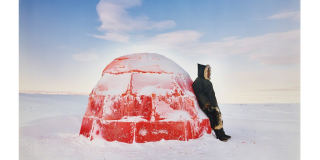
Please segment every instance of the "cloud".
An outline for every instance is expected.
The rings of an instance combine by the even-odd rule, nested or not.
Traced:
[[[291,12],[286,12],[273,15],[272,15],[266,18],[269,19],[291,19],[295,21],[299,21],[300,19],[300,11],[295,11]]]
[[[187,54],[197,56],[200,54],[212,56],[217,56],[228,57],[237,55],[241,55],[246,57],[250,60],[258,61],[262,64],[274,64],[278,65],[285,64],[299,63],[300,59],[300,30],[294,30],[286,32],[274,33],[268,33],[260,36],[239,38],[235,37],[228,37],[224,38],[219,41],[205,42],[200,42],[200,39],[203,34],[199,32],[190,30],[186,30],[182,31],[179,31],[162,34],[157,35],[153,37],[147,39],[133,47],[136,49],[142,48],[146,51],[161,50],[175,50]]]
[[[73,54],[73,59],[77,61],[93,61],[99,59],[99,56],[97,54],[93,53],[80,53],[78,54]]]
[[[139,49],[143,49],[144,51],[148,51],[154,52],[154,50],[177,50],[183,52],[187,50],[192,46],[200,44],[199,43],[199,39],[203,34],[197,31],[189,30],[181,30],[183,31],[178,31],[161,34],[159,34],[153,37],[147,38],[146,38],[142,41],[138,42],[137,44],[133,46],[133,50],[135,50],[140,53]],[[194,50],[193,50],[192,51],[188,51],[191,55]]]
[[[227,37],[220,40],[222,41],[228,41],[235,40],[239,37],[233,36],[235,37]]]
[[[237,72],[233,74],[228,75],[226,80],[231,85],[227,87],[231,89],[236,87],[238,91],[245,90],[247,89],[253,91],[300,91],[300,69],[298,68],[279,68],[275,69],[271,68],[269,68],[262,71],[260,70],[247,71],[249,70]],[[237,80],[236,82],[233,80]]]
[[[299,63],[300,61],[300,30],[293,30],[293,31],[278,33],[272,33],[266,34],[262,36],[253,38],[250,40],[252,41],[256,40],[257,42],[255,47],[253,49],[255,50],[250,52],[249,57],[250,59],[259,61],[263,64],[288,64]]]
[[[154,22],[150,22],[150,24],[152,28],[160,30],[165,29],[171,28],[175,27],[176,23],[174,21],[170,20],[164,20],[166,21]]]
[[[76,51],[81,51],[78,49],[69,47],[64,45],[60,45],[60,46],[55,47],[61,50],[65,50]]]
[[[148,16],[131,17],[125,9],[131,8],[137,6],[141,4],[141,0],[100,0],[100,1],[96,8],[100,20],[102,24],[98,29],[106,34],[104,35],[91,35],[97,38],[100,38],[112,41],[121,42],[128,42],[130,36],[126,33],[140,30],[159,30],[171,28],[175,27],[176,23],[171,20],[166,20],[158,22],[150,21]],[[116,37],[120,35],[120,38]]]
[[[105,33],[105,35],[92,35],[93,37],[103,39],[117,42],[121,42],[125,43],[129,42],[129,35],[125,34],[115,33],[110,32],[112,33]]]
[[[148,43],[155,44],[161,44],[171,46],[175,46],[182,45],[190,43],[199,41],[199,39],[203,34],[199,32],[191,30],[181,30],[183,31],[178,31],[172,32],[156,35],[156,36],[149,39],[148,38]]]

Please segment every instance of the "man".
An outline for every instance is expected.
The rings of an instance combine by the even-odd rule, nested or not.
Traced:
[[[232,137],[230,136],[225,134],[223,127],[223,123],[220,110],[219,109],[218,105],[213,88],[211,81],[210,83],[211,67],[208,65],[204,65],[198,64],[198,76],[194,82],[192,86],[193,88],[199,104],[204,113],[207,115],[210,121],[211,128],[213,129],[216,135],[216,138],[220,140],[221,141],[226,141]]]

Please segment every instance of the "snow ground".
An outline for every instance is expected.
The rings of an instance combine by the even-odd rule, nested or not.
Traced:
[[[98,139],[91,141],[82,136],[78,136],[83,116],[87,107],[88,96],[76,95],[57,95],[35,94],[26,94],[20,93],[19,98],[19,159],[81,159],[188,159],[192,160],[197,159],[210,159],[223,160],[234,159],[238,160],[245,159],[288,159],[292,160],[296,159],[300,159],[300,104],[219,104],[222,114],[226,133],[233,137],[227,142],[222,142],[218,140],[212,135],[208,134],[198,139],[186,141],[177,141],[177,140],[153,142],[128,144],[120,142],[109,142]]]

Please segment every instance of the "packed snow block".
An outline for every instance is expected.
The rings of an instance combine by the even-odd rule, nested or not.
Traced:
[[[159,122],[140,122],[136,124],[135,139],[136,143],[142,143],[152,141],[160,141],[161,139],[170,140],[185,140],[185,122],[181,121],[175,122],[161,122],[157,121]]]
[[[129,143],[137,142],[142,143],[152,141],[158,141],[162,139],[169,140],[185,140],[199,138],[205,133],[211,133],[209,120],[200,109],[192,87],[192,81],[189,75],[178,65],[169,59],[159,54],[145,53],[128,55],[117,58],[113,61],[103,70],[102,77],[93,89],[89,97],[88,106],[83,119],[80,134],[92,140],[97,138],[101,138],[108,141],[117,141]]]
[[[85,116],[93,116],[101,118],[102,116],[103,107],[104,103],[105,96],[99,95],[98,95],[94,97],[89,97],[89,102],[88,107],[85,113]]]
[[[211,132],[210,122],[209,119],[203,119],[201,122],[197,121],[186,121],[186,125],[185,130],[186,128],[185,137],[186,135],[186,140],[199,138],[200,137],[205,133],[210,134]]]
[[[136,123],[135,138],[135,142],[140,143],[148,142],[153,141],[160,141],[161,139],[168,140],[183,140],[195,139],[200,137],[205,133],[211,134],[211,127],[207,126],[211,124],[208,124],[209,120],[203,120],[201,123],[197,121],[188,120],[186,121],[167,121],[145,122],[140,122]]]
[[[100,137],[108,141],[117,141],[121,142],[132,143],[133,141],[134,131],[135,123],[133,122],[120,122],[116,121],[108,122],[104,122],[98,119],[94,125],[92,129],[92,133],[91,140],[95,138],[96,137]]]
[[[189,139],[195,139],[201,137],[204,133],[211,134],[212,130],[211,128],[209,119],[203,119],[200,123],[200,125],[198,120],[198,122],[195,122],[199,124],[193,126],[194,127],[195,127],[197,128],[192,131],[194,131],[193,134],[194,134],[192,138]]]
[[[91,118],[87,118],[89,117],[84,116],[82,122],[81,128],[80,131],[80,135],[82,135],[86,137],[90,137],[90,133],[92,129],[93,119]]]

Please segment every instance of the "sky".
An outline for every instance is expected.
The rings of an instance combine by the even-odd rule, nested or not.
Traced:
[[[192,81],[197,77],[197,63],[208,64],[212,67],[211,80],[219,103],[300,103],[300,0],[273,0],[265,1],[243,0],[234,1],[198,0],[153,1],[129,0],[93,0],[89,1],[81,0],[57,0],[53,1],[43,0],[19,0],[19,92],[36,91],[84,93],[88,95],[101,77],[103,69],[116,58],[127,54],[148,52],[161,54],[174,61],[190,74]]]

